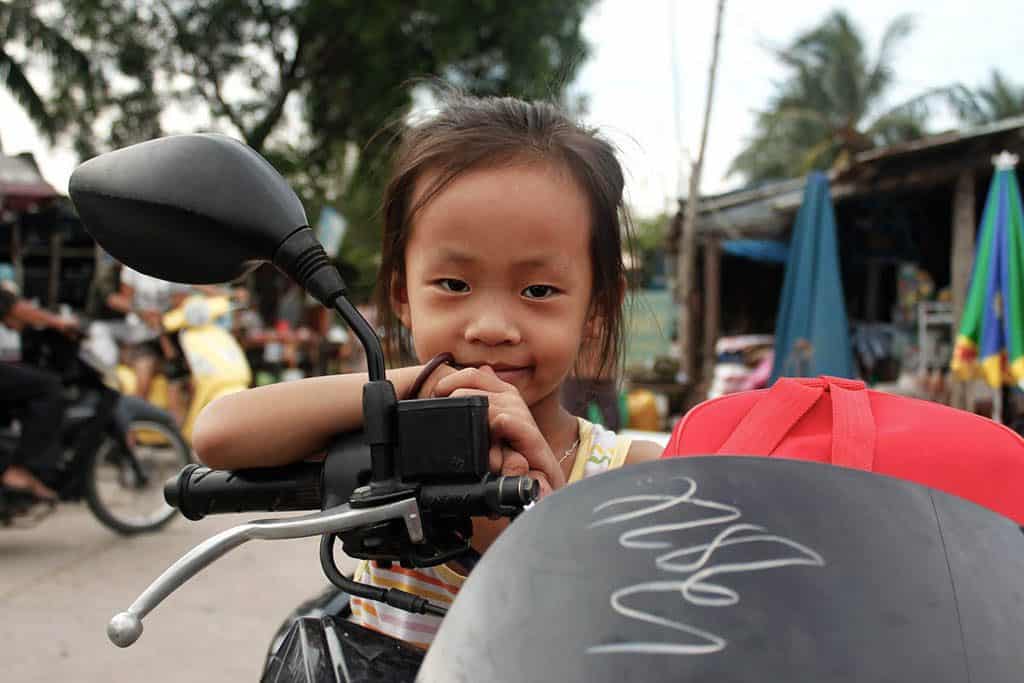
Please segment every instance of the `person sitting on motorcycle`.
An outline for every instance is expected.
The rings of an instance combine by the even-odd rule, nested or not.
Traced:
[[[133,314],[143,323],[137,327],[134,337],[135,343],[128,353],[136,381],[134,395],[144,399],[148,398],[153,379],[161,368],[168,378],[168,408],[180,424],[186,408],[179,381],[187,377],[187,372],[171,339],[163,334],[162,318],[165,313],[182,301],[189,291],[189,286],[159,279],[122,266],[120,280],[120,290],[107,296],[107,304],[112,309],[127,314]]]
[[[406,131],[383,202],[385,220],[377,302],[385,327],[385,345],[393,359],[401,339],[410,339],[421,364],[447,351],[454,356],[452,367],[441,366],[428,378],[419,396],[485,396],[489,399],[490,467],[496,474],[533,476],[545,495],[579,479],[625,464],[657,459],[662,450],[656,443],[629,440],[572,415],[560,403],[560,387],[588,348],[613,371],[617,366],[622,339],[622,308],[626,284],[621,235],[628,227],[623,204],[623,173],[612,146],[591,130],[577,125],[552,105],[505,98],[480,99],[453,95],[438,116]],[[216,400],[200,415],[192,442],[200,458],[211,467],[225,469],[280,465],[323,451],[334,433],[360,428],[362,417],[360,388],[368,379],[364,373],[313,378],[248,390]],[[355,572],[356,581],[400,588],[449,605],[464,579],[464,566],[448,565],[412,570],[363,562]],[[353,617],[358,623],[424,647],[432,640],[440,619],[352,598]],[[508,521],[474,520],[473,548],[482,553],[505,527]],[[387,374],[400,397],[405,397],[423,366],[394,369]]]
[[[63,394],[61,380],[55,374],[14,362],[0,361],[0,401],[21,405],[25,409],[20,416],[22,429],[18,446],[7,463],[3,458],[4,453],[0,452],[0,483],[6,488],[28,493],[40,499],[51,501],[57,500],[58,495],[33,473],[32,469],[43,470],[52,469],[60,455],[59,450],[60,431],[54,427],[60,424],[63,414]],[[77,319],[58,316],[41,309],[22,299],[8,289],[0,287],[0,322],[17,331],[28,325],[53,328],[67,334],[75,333],[79,327]]]

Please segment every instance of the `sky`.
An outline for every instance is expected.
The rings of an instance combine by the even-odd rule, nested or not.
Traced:
[[[973,87],[988,81],[991,70],[998,67],[1015,85],[1024,86],[1024,13],[1019,0],[977,0],[970,2],[943,0],[865,0],[833,3],[785,0],[726,0],[717,81],[700,192],[711,194],[739,187],[742,179],[725,175],[731,162],[753,130],[755,111],[766,103],[785,72],[764,48],[768,45],[783,46],[839,7],[865,32],[872,55],[887,25],[897,14],[911,14],[916,29],[898,48],[894,62],[898,76],[889,100],[894,105],[932,87],[958,82]],[[586,17],[583,29],[593,51],[577,75],[574,90],[588,97],[587,123],[598,126],[619,147],[627,175],[627,200],[640,217],[672,209],[676,198],[686,190],[688,167],[697,150],[704,107],[714,25],[715,0],[600,0]],[[0,139],[6,154],[32,150],[47,180],[63,193],[77,160],[69,148],[49,149],[16,104],[0,88]],[[935,129],[952,127],[952,120],[938,116]]]

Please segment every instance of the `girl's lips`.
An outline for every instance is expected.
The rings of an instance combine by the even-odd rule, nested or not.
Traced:
[[[518,380],[526,379],[530,371],[530,367],[521,367],[519,368],[508,368],[494,369],[495,373],[499,378],[508,383],[513,384]]]
[[[519,366],[491,365],[484,363],[477,365],[458,365],[457,367],[465,368],[468,367],[489,367],[499,378],[508,383],[512,383],[523,380],[528,377],[532,370],[532,366]]]

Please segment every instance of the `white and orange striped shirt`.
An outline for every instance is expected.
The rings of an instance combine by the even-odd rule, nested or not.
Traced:
[[[374,562],[361,561],[352,577],[357,581],[379,587],[400,589],[417,595],[446,608],[450,606],[466,577],[444,564],[428,568],[406,569],[396,563],[386,570]],[[441,623],[441,618],[431,615],[415,614],[374,601],[351,597],[352,622],[426,649],[432,641]],[[621,466],[625,461],[632,440],[628,437],[621,436],[578,417],[580,441],[568,483],[573,483],[587,477]]]

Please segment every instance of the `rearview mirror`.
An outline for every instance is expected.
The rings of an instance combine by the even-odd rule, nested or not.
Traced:
[[[164,279],[195,284],[227,282],[241,276],[261,261],[273,260],[280,245],[295,232],[309,226],[303,206],[289,185],[266,160],[249,147],[224,135],[192,134],[155,139],[95,157],[79,166],[71,176],[69,192],[85,227],[112,256],[142,272]]]
[[[221,283],[238,278],[263,260],[272,262],[324,305],[339,312],[363,344],[367,354],[370,380],[384,380],[383,352],[375,332],[345,297],[345,284],[308,225],[302,204],[288,184],[264,158],[242,143],[221,135],[192,134],[160,138],[101,155],[78,166],[70,180],[69,192],[86,229],[114,257],[129,266],[153,277],[191,284]]]

